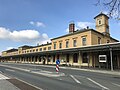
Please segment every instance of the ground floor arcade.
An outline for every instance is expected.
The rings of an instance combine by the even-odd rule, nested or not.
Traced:
[[[98,68],[111,69],[111,65],[113,69],[120,69],[120,45],[118,44],[112,45],[114,44],[110,45],[109,44],[109,48],[107,45],[100,46],[88,47],[80,48],[76,48],[64,50],[54,51],[33,53],[29,54],[18,55],[12,56],[1,57],[1,62],[11,62],[22,63],[26,63],[43,64],[49,64],[54,65],[56,64],[56,60],[58,59],[60,60],[60,64],[62,65],[71,66],[86,67],[91,68]],[[107,57],[107,61],[105,62],[100,62],[99,59],[99,55],[106,55]]]

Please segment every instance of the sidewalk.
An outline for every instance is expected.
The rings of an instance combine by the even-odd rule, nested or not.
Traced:
[[[13,85],[13,84],[6,80],[0,80],[0,90],[20,90],[20,89]]]
[[[1,73],[0,74],[0,90],[44,90],[39,88],[38,88],[24,81],[13,78],[6,77],[6,76]]]
[[[7,80],[7,79],[11,79],[5,76],[0,73],[0,90],[21,90],[14,85],[8,81]]]

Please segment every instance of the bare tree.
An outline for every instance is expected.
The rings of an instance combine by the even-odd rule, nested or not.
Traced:
[[[120,20],[120,0],[97,0],[97,3],[94,5],[100,5],[100,6],[105,8],[106,10],[107,8],[108,14],[109,16]]]

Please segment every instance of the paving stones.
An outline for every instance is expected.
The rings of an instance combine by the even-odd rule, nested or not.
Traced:
[[[0,90],[40,90],[28,84],[17,79],[7,77],[4,75],[0,73]]]

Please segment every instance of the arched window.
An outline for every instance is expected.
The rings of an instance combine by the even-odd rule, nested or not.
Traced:
[[[78,54],[76,52],[73,56],[73,61],[74,63],[78,63]]]
[[[82,63],[88,63],[88,54],[87,53],[83,53],[83,56]]]

